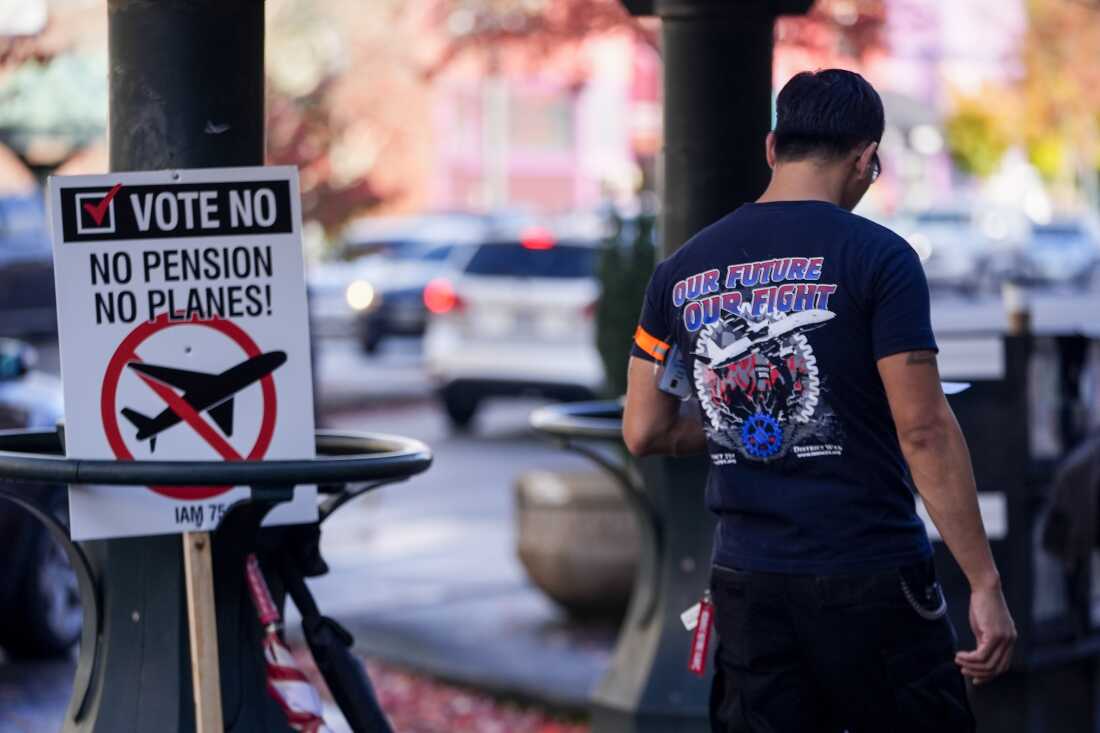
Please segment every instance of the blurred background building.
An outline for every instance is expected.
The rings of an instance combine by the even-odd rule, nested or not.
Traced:
[[[365,5],[334,1],[279,0],[268,5],[269,155],[272,160],[301,166],[307,216],[332,236],[352,217],[369,213],[519,209],[546,213],[591,208],[653,188],[660,144],[660,56],[655,25],[629,17],[614,0],[381,0]],[[839,66],[860,70],[885,94],[889,124],[884,185],[875,188],[867,210],[889,212],[989,200],[1026,206],[1033,214],[1095,198],[1095,89],[1086,63],[1072,63],[1077,49],[1090,48],[1093,6],[1056,0],[821,0],[808,17],[782,19],[777,27],[776,88],[800,69]],[[6,1],[0,69],[0,140],[6,148],[4,186],[24,187],[51,171],[75,172],[104,169],[106,33],[102,3],[89,0]]]

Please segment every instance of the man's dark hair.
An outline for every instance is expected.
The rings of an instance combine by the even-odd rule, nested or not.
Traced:
[[[840,69],[827,69],[815,72],[801,72],[788,81],[777,97],[776,152],[777,159],[789,161],[815,157],[834,159],[847,154],[860,144],[880,141],[884,130],[884,108],[878,93],[860,74]]]

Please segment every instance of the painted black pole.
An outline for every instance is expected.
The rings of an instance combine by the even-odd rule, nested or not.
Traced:
[[[109,141],[111,169],[120,171],[258,165],[264,164],[264,8],[262,0],[109,0]],[[136,732],[187,733],[195,729],[191,690],[190,666],[180,537],[170,536],[83,542],[95,574],[104,612],[95,654],[82,653],[64,730],[101,733]],[[215,536],[214,555],[223,706],[226,731],[290,731],[266,692],[255,615],[242,588],[244,544],[254,538],[258,516],[228,518]]]
[[[770,175],[764,155],[764,139],[771,126],[774,19],[781,12],[804,12],[812,2],[795,2],[711,0],[658,0],[656,5],[662,21],[662,53],[664,61],[664,177],[662,217],[662,247],[665,255],[671,254],[698,231],[763,192]]]
[[[134,170],[262,165],[264,161],[264,6],[262,0],[109,0],[110,117],[110,162],[112,170]]]
[[[764,154],[764,139],[771,125],[774,21],[778,14],[806,12],[813,0],[624,0],[631,13],[660,15],[664,66],[664,137],[662,204],[662,251],[670,255],[696,232],[763,192],[770,176]],[[656,517],[658,547],[640,567],[634,596],[655,599],[654,605],[632,602],[622,630],[612,666],[593,696],[593,729],[600,732],[708,731],[707,714],[711,667],[703,679],[687,671],[691,635],[681,626],[680,614],[699,599],[708,582],[714,521],[702,504],[707,467],[705,457],[688,459],[651,458],[640,461],[647,497]]]

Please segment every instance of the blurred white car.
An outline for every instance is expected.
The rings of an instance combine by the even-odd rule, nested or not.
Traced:
[[[353,335],[355,330],[355,311],[348,301],[348,287],[356,278],[357,263],[338,261],[323,261],[309,265],[306,273],[312,335],[316,337],[343,337]]]
[[[425,360],[452,426],[460,429],[469,425],[480,405],[486,398],[533,395],[565,400],[591,398],[603,387],[604,369],[595,344],[595,313],[599,290],[595,275],[599,239],[556,239],[548,229],[531,228],[509,236],[494,237],[468,250],[452,276],[435,279],[424,290],[424,304],[430,313],[424,343]]]
[[[1018,254],[1012,274],[1015,280],[1031,285],[1073,285],[1080,288],[1089,288],[1100,274],[1100,233],[1094,220],[1084,217],[1057,219],[1045,224],[1034,224],[1029,243]]]
[[[332,337],[357,337],[367,351],[373,351],[385,335],[418,335],[423,332],[424,314],[421,292],[428,280],[446,270],[447,261],[455,247],[480,240],[485,227],[484,217],[471,214],[430,214],[414,217],[389,217],[360,220],[349,226],[338,258],[314,264],[307,272],[312,328],[317,335]]]
[[[991,249],[989,239],[967,211],[953,209],[931,209],[901,214],[892,227],[917,251],[923,265],[930,288],[934,290],[945,289],[971,295],[990,285],[988,271]]]

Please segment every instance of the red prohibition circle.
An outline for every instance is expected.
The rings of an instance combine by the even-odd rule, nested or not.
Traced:
[[[116,405],[118,383],[126,364],[135,359],[137,347],[152,335],[170,327],[182,325],[196,325],[211,328],[230,338],[251,358],[261,355],[261,350],[252,338],[238,326],[230,321],[216,317],[208,319],[170,320],[166,312],[152,321],[143,322],[124,338],[109,362],[104,376],[101,397],[101,416],[108,443],[117,459],[131,461],[135,459],[124,441],[119,428]],[[273,377],[269,373],[260,379],[263,402],[263,410],[259,434],[255,443],[244,459],[259,460],[265,456],[274,432],[277,405]],[[232,486],[149,486],[151,490],[166,497],[184,500],[200,500],[226,493]]]

